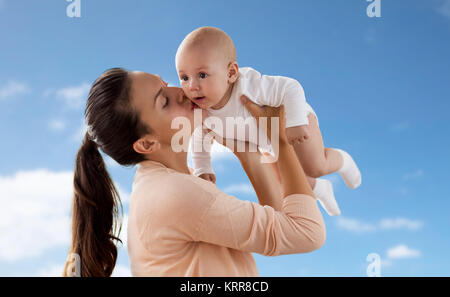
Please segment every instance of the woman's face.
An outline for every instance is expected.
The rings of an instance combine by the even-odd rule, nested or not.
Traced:
[[[173,135],[183,127],[176,125],[177,129],[171,129],[172,120],[178,117],[184,117],[188,119],[190,123],[190,134],[192,134],[194,128],[194,105],[184,94],[181,88],[173,87],[168,87],[166,82],[163,81],[159,76],[142,72],[135,71],[130,74],[132,82],[132,89],[131,94],[132,100],[132,104],[136,110],[140,113],[141,121],[149,126],[152,132],[162,144],[170,144]],[[203,114],[202,119],[205,115],[203,110]]]

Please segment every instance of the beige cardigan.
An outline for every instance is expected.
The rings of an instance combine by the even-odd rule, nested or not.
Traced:
[[[223,192],[214,184],[193,175],[183,174],[154,161],[144,161],[138,165],[130,199],[128,229],[128,250],[132,276],[259,276],[252,252],[268,256],[310,252],[320,247],[325,242],[325,228],[322,216],[314,198],[303,194],[289,195],[283,199],[282,211],[275,211],[272,207],[238,199]]]

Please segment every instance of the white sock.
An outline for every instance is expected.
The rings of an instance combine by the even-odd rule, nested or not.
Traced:
[[[339,216],[341,212],[337,203],[334,196],[333,187],[330,181],[325,179],[321,179],[317,178],[313,191],[313,192],[317,199],[325,210],[330,216]]]
[[[334,150],[338,151],[341,155],[343,159],[343,163],[342,167],[338,171],[348,188],[353,189],[355,189],[360,186],[362,180],[360,171],[359,170],[356,164],[351,156],[346,152],[340,149],[333,148],[333,150]]]

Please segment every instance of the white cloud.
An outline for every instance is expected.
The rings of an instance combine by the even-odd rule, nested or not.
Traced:
[[[450,0],[444,0],[438,9],[438,12],[442,15],[448,18],[450,18]]]
[[[38,256],[48,249],[60,246],[68,247],[70,243],[71,221],[71,210],[73,194],[73,171],[54,172],[44,169],[30,171],[21,171],[11,176],[0,176],[0,205],[2,205],[0,212],[0,261],[14,261]],[[129,194],[116,184],[124,206],[129,200]],[[126,239],[126,224],[124,223],[125,229],[123,233]],[[126,216],[123,222],[127,222]]]
[[[77,86],[71,86],[63,88],[60,89],[55,91],[55,95],[59,98],[65,101],[66,105],[70,108],[74,108],[75,109],[81,107],[86,102],[87,98],[91,85],[85,82]]]
[[[0,86],[0,100],[27,93],[31,90],[29,88],[26,84],[15,81],[9,81],[6,85],[2,86]]]
[[[421,256],[421,252],[419,250],[415,250],[408,247],[405,245],[401,244],[389,249],[388,248],[387,255],[389,259],[411,258],[416,258]]]
[[[403,230],[416,231],[422,228],[424,224],[422,221],[416,220],[412,220],[404,218],[386,218],[382,219],[377,223],[369,223],[356,219],[343,217],[338,217],[336,223],[339,228],[356,233],[365,233],[378,231],[383,230]]]
[[[342,217],[338,217],[337,220],[337,226],[344,230],[351,231],[357,233],[362,233],[371,232],[376,230],[375,226],[371,224],[365,223],[361,221],[354,219]]]
[[[61,277],[63,273],[64,267],[65,264],[55,264],[57,265],[50,266],[42,269],[38,271],[39,272],[35,275],[38,277]]]
[[[55,93],[55,89],[51,88],[46,89],[43,93],[42,96],[43,97],[48,97],[54,94]]]
[[[388,230],[395,229],[406,229],[414,231],[421,229],[423,225],[423,221],[404,219],[406,218],[397,218],[395,219],[383,219],[381,220],[379,225],[380,229],[384,229]]]
[[[48,125],[50,130],[58,132],[64,130],[66,126],[66,124],[63,120],[57,119],[53,119],[49,121]]]
[[[223,189],[224,192],[229,193],[251,194],[255,194],[255,192],[251,184],[243,183],[239,184],[233,184],[228,186]]]
[[[70,240],[70,228],[71,224],[70,213],[71,202],[73,191],[73,172],[53,172],[43,169],[31,171],[21,171],[11,176],[0,176],[0,203],[1,207],[0,224],[0,260],[9,261],[15,261],[23,258],[39,256],[44,251],[55,246],[68,245]]]
[[[422,176],[423,176],[423,171],[419,169],[414,172],[406,174],[403,176],[403,180],[407,180],[416,179]]]

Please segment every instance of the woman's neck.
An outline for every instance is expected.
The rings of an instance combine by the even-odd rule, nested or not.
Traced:
[[[159,150],[149,155],[148,154],[148,159],[154,161],[159,162],[165,166],[181,173],[190,174],[189,168],[187,164],[187,152],[182,151],[180,152],[174,152],[171,148],[168,150]]]

